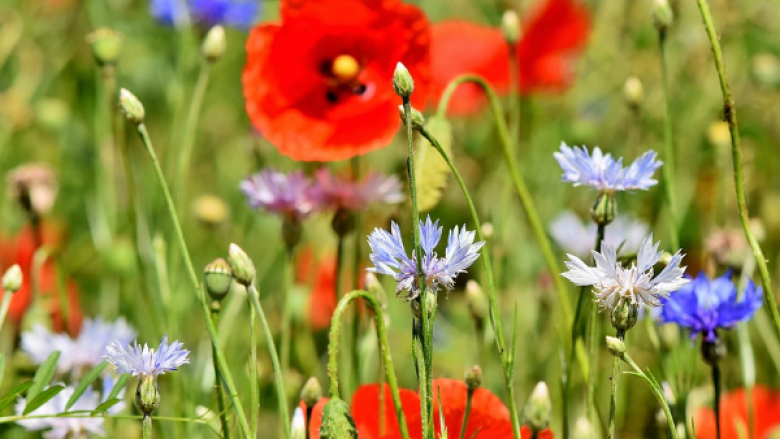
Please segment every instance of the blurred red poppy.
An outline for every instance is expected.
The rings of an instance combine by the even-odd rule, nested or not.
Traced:
[[[36,237],[31,227],[26,227],[13,239],[9,240],[2,245],[3,249],[0,259],[0,267],[3,271],[14,264],[18,264],[22,270],[23,280],[21,289],[12,296],[8,318],[17,328],[33,301],[32,279],[34,274],[37,282],[37,289],[39,296],[36,300],[40,300],[52,319],[52,328],[58,332],[66,331],[74,336],[78,334],[83,317],[78,301],[78,296],[75,284],[71,281],[67,281],[68,313],[66,320],[59,302],[60,296],[57,292],[57,275],[53,261],[50,257],[44,262],[38,273],[33,273],[33,260],[39,245],[50,246],[56,249],[60,242],[60,232],[54,227],[45,223],[41,228],[40,237]],[[0,301],[4,293],[0,292]]]
[[[590,30],[589,13],[577,0],[542,0],[521,26],[521,38],[515,47],[520,73],[520,92],[526,94],[541,91],[559,91],[568,87],[572,79],[572,64],[579,52],[586,44]],[[433,26],[431,42],[431,96],[437,103],[450,80],[468,72],[482,76],[494,87],[497,93],[504,94],[509,91],[509,63],[507,43],[500,29],[478,25],[465,21],[446,21]],[[470,83],[459,87],[452,97],[448,107],[450,114],[463,115],[478,111],[486,101],[480,89]]]
[[[379,399],[379,385],[374,384],[359,387],[353,396],[352,407],[352,414],[360,439],[400,439],[401,435],[396,418],[389,386],[384,384],[384,428],[380,428]],[[513,437],[509,412],[499,398],[486,389],[480,388],[474,392],[465,437],[477,439],[509,439]],[[444,410],[444,418],[449,437],[460,437],[467,396],[467,390],[465,382],[443,378],[433,381],[436,438],[441,432],[438,410],[439,392]],[[411,439],[421,439],[420,399],[416,392],[400,388],[401,402]],[[312,439],[318,439],[323,409],[328,399],[322,399],[314,408],[309,431]],[[538,437],[542,439],[553,439],[552,431],[544,430]],[[524,439],[531,438],[531,431],[524,426],[521,432]]]
[[[772,390],[762,386],[756,386],[753,390],[754,426],[755,439],[767,439],[771,433],[780,433],[780,391]],[[748,422],[747,396],[744,389],[738,389],[724,395],[721,399],[721,439],[738,439],[742,436],[737,432],[741,429],[745,432],[749,431]],[[694,419],[697,439],[716,439],[716,425],[714,411],[709,408],[702,408],[696,412]]]
[[[349,158],[388,145],[400,124],[397,108],[400,102],[392,88],[392,78],[397,62],[403,62],[415,79],[415,91],[412,97],[413,104],[421,109],[427,99],[427,85],[429,81],[429,24],[421,9],[396,0],[280,0],[281,24],[262,24],[253,29],[247,43],[247,63],[242,76],[247,113],[255,126],[282,153],[296,160],[315,161],[329,161]]]

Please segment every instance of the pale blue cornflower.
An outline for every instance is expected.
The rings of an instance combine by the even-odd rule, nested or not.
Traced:
[[[371,204],[397,204],[404,200],[401,181],[395,176],[385,176],[371,172],[360,182],[353,181],[336,177],[326,166],[315,172],[314,184],[311,189],[310,194],[317,204],[323,207],[338,211],[339,210],[359,211],[365,209]]]
[[[686,267],[679,267],[684,255],[678,250],[660,273],[655,275],[653,266],[658,262],[663,252],[658,251],[659,243],[653,244],[653,237],[651,233],[642,243],[638,251],[636,264],[632,263],[631,267],[624,267],[617,259],[616,249],[608,243],[602,242],[601,252],[591,251],[597,265],[591,268],[576,256],[569,254],[569,261],[564,262],[569,271],[561,274],[577,286],[593,286],[597,302],[602,308],[611,310],[621,303],[627,302],[631,305],[657,307],[661,305],[661,299],[684,286],[690,281],[682,276]]]
[[[261,209],[271,213],[278,214],[291,221],[299,221],[320,209],[318,203],[311,195],[312,182],[302,172],[298,171],[287,174],[273,170],[264,170],[243,180],[240,184],[240,188],[251,207]]]
[[[168,371],[177,371],[179,366],[189,363],[189,351],[183,348],[183,344],[177,340],[168,345],[166,334],[156,351],[144,344],[143,349],[136,341],[131,345],[125,345],[117,340],[111,343],[106,349],[105,359],[115,366],[118,374],[130,373],[134,376],[147,377],[155,377]]]
[[[442,237],[442,227],[438,227],[438,219],[434,224],[429,216],[425,222],[420,221],[421,246],[424,254],[422,261],[423,278],[427,290],[435,292],[442,286],[448,291],[453,290],[456,276],[465,271],[478,257],[484,242],[474,243],[475,232],[466,230],[465,225],[461,228],[455,227],[449,234],[445,255],[442,259],[433,250]],[[406,298],[411,301],[419,296],[420,290],[416,256],[412,251],[412,258],[408,257],[403,242],[398,224],[392,221],[390,234],[385,230],[377,228],[368,236],[368,242],[372,252],[369,257],[374,266],[367,271],[394,276],[397,283],[396,294],[407,290]]]
[[[164,24],[176,26],[181,25],[189,21],[209,27],[219,24],[242,29],[250,29],[259,15],[260,2],[256,0],[150,0],[150,12],[155,19]]]
[[[591,155],[585,147],[570,147],[562,141],[559,152],[554,153],[555,158],[563,170],[562,181],[573,183],[576,186],[587,186],[602,192],[611,192],[635,190],[646,190],[657,184],[657,180],[653,179],[653,175],[663,162],[657,159],[657,153],[651,150],[646,152],[632,163],[628,168],[623,168],[623,158],[614,159],[610,153],[604,154],[597,146],[593,150]]]

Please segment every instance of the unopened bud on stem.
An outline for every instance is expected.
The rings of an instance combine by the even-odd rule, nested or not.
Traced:
[[[86,36],[86,41],[92,47],[93,55],[95,59],[100,66],[110,66],[116,64],[120,53],[123,39],[122,34],[108,27],[101,27]]]
[[[256,275],[256,270],[252,261],[243,249],[242,249],[237,245],[231,242],[229,249],[229,256],[228,261],[232,269],[234,279],[242,285],[246,287],[252,284]]]
[[[303,388],[301,392],[301,400],[303,401],[307,408],[312,408],[322,397],[322,388],[319,382],[315,377],[311,377],[306,383]]]
[[[425,122],[424,117],[421,112],[411,107],[410,112],[410,118],[412,125],[412,130],[420,130],[424,126]],[[404,105],[399,105],[399,115],[405,126],[406,124],[406,117],[405,112]]]
[[[662,32],[666,30],[673,22],[673,13],[669,4],[667,0],[654,0],[654,4],[653,13],[654,23],[657,29]]]
[[[639,78],[633,76],[626,78],[623,88],[623,95],[626,102],[631,109],[638,109],[641,105],[644,99],[644,91],[642,83]]]
[[[219,60],[223,55],[226,49],[226,43],[224,26],[216,25],[209,30],[204,39],[202,46],[202,53],[204,57],[208,62],[213,63]]]
[[[537,433],[547,428],[551,420],[552,408],[552,404],[546,383],[542,381],[537,384],[525,406],[524,413],[524,419],[525,423],[532,431]]]
[[[8,293],[14,293],[20,290],[22,285],[23,279],[23,275],[20,266],[16,264],[7,269],[3,276],[2,281],[3,290]]]
[[[320,437],[323,439],[358,439],[357,430],[353,419],[350,414],[350,408],[348,404],[339,398],[332,398],[325,406],[323,410],[322,421],[320,431]]]
[[[223,300],[230,290],[232,279],[232,272],[229,264],[224,258],[218,258],[207,265],[204,269],[204,283],[207,291],[212,299],[219,301]]]
[[[626,350],[624,342],[617,338],[611,336],[607,336],[606,339],[607,348],[612,355],[617,357],[622,358]]]
[[[501,26],[502,32],[506,41],[511,45],[515,44],[519,41],[520,33],[520,21],[516,12],[512,10],[506,10],[502,17]]]
[[[119,97],[120,108],[124,116],[128,121],[137,125],[143,123],[145,116],[145,111],[142,104],[135,95],[123,87],[120,91],[120,99]]]
[[[470,368],[466,374],[465,379],[466,384],[469,391],[472,392],[481,386],[482,380],[482,373],[481,368],[477,365],[475,365]]]
[[[135,398],[135,402],[138,409],[146,416],[151,415],[151,413],[159,407],[161,399],[160,390],[156,378],[153,374],[142,376],[137,388]]]
[[[414,82],[412,77],[407,68],[400,62],[398,62],[393,76],[393,87],[397,95],[403,98],[409,98],[414,90]]]

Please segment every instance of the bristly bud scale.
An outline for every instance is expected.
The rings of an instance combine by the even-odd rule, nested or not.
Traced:
[[[619,300],[617,305],[612,309],[611,318],[612,326],[620,332],[625,332],[632,328],[636,323],[638,319],[638,311],[639,305],[635,303],[631,303],[629,299]]]
[[[209,295],[213,300],[220,301],[224,299],[230,290],[232,279],[232,271],[228,262],[222,258],[218,258],[204,267],[204,284]]]
[[[116,64],[121,50],[123,37],[122,34],[108,27],[101,27],[86,36],[86,40],[92,49],[94,58],[100,66],[112,66]]]
[[[519,41],[520,35],[520,21],[517,13],[512,10],[508,10],[503,13],[501,24],[501,29],[505,39],[509,45],[514,45]]]
[[[468,391],[472,392],[481,386],[482,380],[482,371],[479,365],[475,365],[470,368],[466,374],[465,379],[467,386]]]
[[[23,279],[23,275],[20,266],[17,264],[15,264],[8,269],[7,269],[2,278],[2,286],[4,291],[8,293],[14,293],[20,290],[22,285]]]
[[[358,439],[355,423],[350,413],[350,408],[348,404],[339,398],[332,398],[325,406],[323,410],[322,419],[320,430],[320,439]]]
[[[654,0],[653,14],[654,22],[655,27],[661,32],[665,31],[673,22],[673,13],[671,8],[667,0]]]
[[[635,76],[631,76],[626,79],[623,88],[623,97],[630,108],[635,110],[640,107],[644,99],[644,92],[643,85],[640,79]]]
[[[256,275],[256,270],[254,264],[245,251],[232,242],[229,247],[229,254],[228,261],[232,270],[233,277],[237,282],[246,287],[252,284]]]
[[[202,46],[202,53],[204,57],[209,63],[213,63],[219,60],[224,55],[226,48],[226,44],[225,31],[224,27],[220,25],[216,25],[209,30],[204,39]]]
[[[610,336],[606,336],[606,342],[608,350],[612,355],[617,357],[622,358],[626,350],[624,342],[618,338]]]
[[[407,68],[400,62],[398,62],[393,76],[393,87],[397,95],[403,98],[409,98],[414,90],[414,82],[412,77]]]
[[[151,413],[159,407],[161,399],[160,389],[155,375],[151,374],[142,377],[138,385],[135,396],[135,403],[137,407],[144,415],[144,417],[151,415]]]
[[[617,200],[613,191],[600,191],[598,194],[590,211],[591,217],[596,224],[602,225],[606,225],[613,221],[617,214]]]
[[[542,381],[535,386],[529,399],[525,406],[524,413],[524,422],[532,431],[537,433],[547,428],[551,420],[552,410],[552,404],[546,383]]]
[[[137,125],[143,123],[145,116],[145,111],[143,105],[135,95],[123,87],[120,91],[120,96],[119,100],[120,108],[124,116],[128,121]]]
[[[421,112],[415,109],[416,108],[411,108],[410,113],[410,117],[412,125],[412,129],[419,131],[423,127],[425,123],[425,119]],[[405,110],[403,104],[398,106],[399,111],[399,115],[403,124],[406,125],[406,119]]]
[[[307,408],[313,408],[316,403],[322,398],[323,394],[322,388],[319,382],[315,377],[311,377],[306,383],[302,389],[300,397],[302,401],[303,401]]]

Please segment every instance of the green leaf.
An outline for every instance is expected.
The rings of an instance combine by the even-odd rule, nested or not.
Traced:
[[[435,148],[422,136],[418,136],[415,157],[415,175],[416,179],[419,211],[424,212],[433,209],[441,199],[443,190],[447,184],[450,169],[446,162]],[[448,156],[452,159],[452,131],[451,126],[447,119],[434,117],[428,119],[425,125],[426,129],[439,143]]]
[[[16,386],[7,394],[0,398],[0,412],[16,400],[18,396],[19,396],[26,391],[33,385],[33,381],[29,381],[23,383]]]
[[[115,398],[113,399],[109,399],[104,402],[97,407],[92,413],[106,412],[108,409],[122,401],[119,399]]]
[[[74,391],[74,392],[66,404],[65,411],[71,408],[87,389],[98,377],[103,370],[107,367],[108,363],[104,361],[97,365],[80,380]]]
[[[39,393],[33,398],[28,400],[26,405],[22,414],[26,415],[32,412],[50,400],[58,394],[64,389],[64,386],[58,385],[50,387]]]
[[[128,382],[132,375],[128,374],[124,374],[120,376],[108,396],[106,396],[104,400],[109,401],[116,398],[119,395],[120,391],[126,387]]]
[[[33,386],[30,387],[27,393],[26,397],[28,401],[32,401],[51,381],[55,372],[57,363],[61,355],[59,351],[55,351],[44,361],[36,372],[33,379]]]

